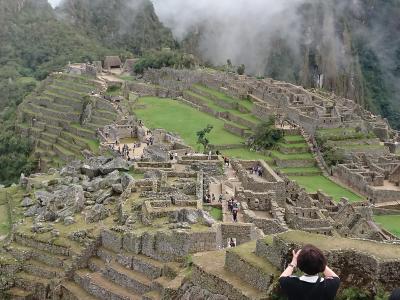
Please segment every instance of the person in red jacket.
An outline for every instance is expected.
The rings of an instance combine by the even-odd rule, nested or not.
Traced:
[[[288,297],[289,300],[334,300],[340,285],[340,280],[337,274],[330,269],[327,265],[327,259],[321,250],[312,245],[305,245],[302,249],[297,252],[293,250],[293,258],[291,263],[287,267],[281,275],[279,280],[281,288]],[[292,276],[293,272],[298,267],[304,274],[302,277]],[[323,273],[323,278],[318,274]]]

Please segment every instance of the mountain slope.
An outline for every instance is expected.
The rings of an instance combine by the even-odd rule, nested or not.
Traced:
[[[157,48],[168,47],[172,47],[174,43],[171,31],[163,26],[155,13],[153,5],[149,0],[100,0],[96,1],[86,0],[65,0],[58,9],[58,13],[67,21],[71,22],[75,26],[79,28],[90,36],[97,39],[106,45],[110,45],[122,48],[137,54],[140,54],[143,50]]]
[[[303,85],[309,88],[321,88],[354,100],[365,107],[388,118],[394,127],[400,128],[400,111],[397,107],[400,100],[400,8],[400,2],[396,0],[339,0],[327,1],[323,0],[273,1],[255,1],[250,5],[242,4],[242,0],[230,6],[227,0],[220,4],[212,4],[210,0],[203,2],[214,7],[196,6],[198,13],[185,6],[188,17],[179,22],[181,10],[176,13],[165,3],[157,7],[162,20],[172,27],[175,34],[180,35],[185,32],[182,44],[187,51],[201,56],[206,63],[223,64],[230,58],[236,64],[245,64],[248,72],[259,76],[263,75]],[[169,3],[175,3],[180,1],[164,0]]]

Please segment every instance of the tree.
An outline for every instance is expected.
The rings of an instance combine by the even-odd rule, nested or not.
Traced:
[[[242,65],[238,66],[237,71],[238,74],[240,75],[244,75],[245,73],[245,66],[244,64],[240,64]]]
[[[201,130],[196,133],[197,137],[198,138],[197,143],[203,145],[204,151],[205,153],[208,148],[209,144],[209,140],[207,136],[211,131],[212,131],[213,127],[212,125],[207,125],[207,127]]]
[[[254,134],[249,138],[248,143],[249,146],[257,150],[263,150],[271,148],[277,144],[281,140],[283,136],[283,132],[275,127],[275,118],[271,117],[268,121],[264,122],[257,126]]]

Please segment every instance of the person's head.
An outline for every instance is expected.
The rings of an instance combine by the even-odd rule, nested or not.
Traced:
[[[301,250],[297,260],[297,265],[300,270],[308,275],[315,275],[324,271],[326,267],[327,263],[327,259],[321,250],[312,245],[305,245]]]
[[[389,300],[400,300],[400,288],[396,288],[392,293],[390,297],[389,296]]]

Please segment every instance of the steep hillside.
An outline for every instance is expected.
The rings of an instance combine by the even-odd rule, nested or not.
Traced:
[[[28,140],[15,134],[14,128],[16,107],[21,103],[23,98],[35,88],[37,81],[45,78],[50,72],[58,70],[65,66],[70,61],[83,61],[100,58],[110,52],[114,54],[115,50],[109,50],[98,42],[88,37],[71,26],[58,20],[53,10],[46,0],[17,0],[13,1],[1,0],[0,5],[0,96],[0,138],[1,142],[0,153],[0,184],[11,184],[17,180],[21,172],[28,173],[35,167],[30,158],[31,146]]]
[[[99,145],[96,135],[96,130],[115,121],[118,114],[109,102],[98,96],[89,96],[92,91],[100,91],[102,87],[99,81],[81,76],[66,74],[51,74],[36,91],[24,99],[23,103],[18,108],[17,129],[23,136],[32,138],[34,142],[34,157],[39,160],[38,170],[44,170],[50,167],[60,167],[63,163],[82,157],[81,151],[88,150],[97,155],[99,149]]]
[[[171,31],[163,26],[155,13],[153,5],[149,0],[102,0],[98,1],[84,0],[66,0],[62,4],[58,11],[62,18],[70,22],[92,37],[97,39],[105,45],[110,45],[119,47],[138,54],[147,49],[167,47],[172,47],[174,44]]]
[[[291,1],[279,3],[268,0],[255,3],[244,11],[238,8],[241,4],[227,6],[214,4],[216,12],[212,9],[200,9],[197,14],[187,6],[189,18],[185,18],[181,21],[177,20],[182,9],[176,13],[165,4],[158,10],[168,25],[172,26],[175,34],[179,35],[183,32],[189,32],[182,41],[187,51],[202,56],[205,62],[224,65],[227,59],[231,59],[234,64],[245,64],[247,72],[260,76],[264,75],[280,80],[289,81],[310,88],[320,88],[354,100],[365,107],[388,118],[394,127],[400,128],[400,112],[397,107],[400,100],[399,86],[400,78],[400,22],[398,17],[400,13],[400,2],[393,0],[384,1],[378,0],[337,0],[333,1],[311,0],[292,1],[293,6],[288,5]],[[238,26],[244,22],[247,26]],[[258,12],[254,7],[259,6]]]

